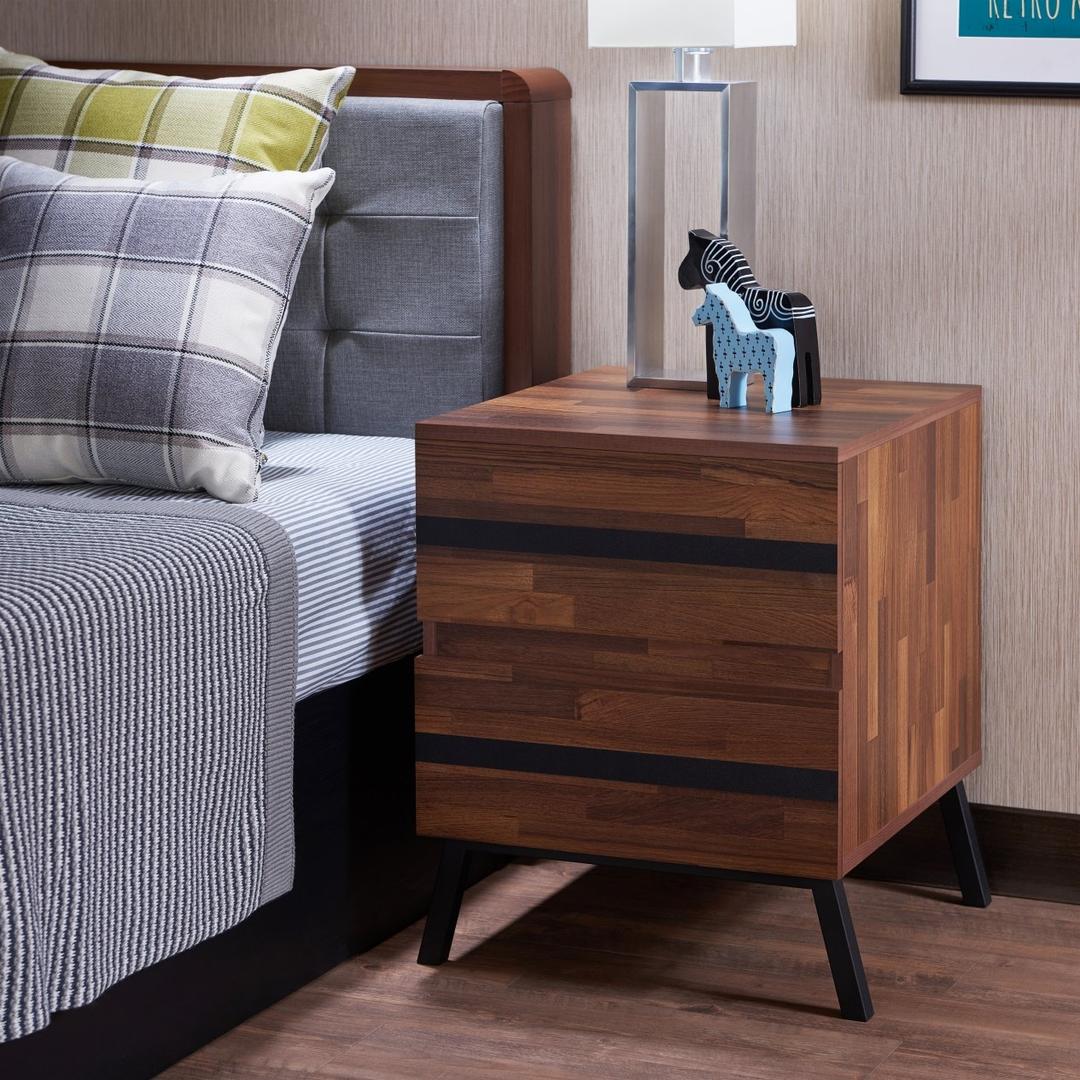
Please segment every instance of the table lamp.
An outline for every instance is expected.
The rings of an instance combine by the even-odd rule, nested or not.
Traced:
[[[757,84],[714,80],[715,49],[796,45],[796,0],[588,0],[589,45],[593,48],[671,48],[675,55],[672,81],[635,81],[630,83],[629,170],[629,257],[628,362],[631,386],[703,388],[698,355],[681,309],[687,298],[677,296],[676,271],[690,228],[704,227],[731,238],[753,263],[756,238],[756,164]],[[684,183],[673,185],[668,164],[682,171]],[[687,94],[696,95],[696,113]]]

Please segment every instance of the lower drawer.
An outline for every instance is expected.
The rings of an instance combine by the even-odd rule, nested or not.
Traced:
[[[568,776],[548,775],[417,761],[417,828],[422,835],[520,847],[791,876],[837,878],[837,803],[783,798],[774,796],[700,790]]]
[[[636,664],[620,670],[582,662],[582,655],[593,655],[582,639],[560,657],[557,644],[541,645],[529,636],[536,665],[425,655],[416,664],[417,823],[422,835],[507,845],[796,876],[837,876],[838,695],[831,687],[797,689],[770,683],[759,689],[702,678],[676,678]]]

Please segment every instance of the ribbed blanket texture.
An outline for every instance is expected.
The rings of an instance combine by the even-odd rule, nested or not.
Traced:
[[[53,1012],[86,1004],[126,976],[225,930],[292,887],[292,730],[296,667],[296,574],[289,538],[271,517],[227,504],[147,507],[0,488],[0,1042],[20,1037],[45,1026]]]

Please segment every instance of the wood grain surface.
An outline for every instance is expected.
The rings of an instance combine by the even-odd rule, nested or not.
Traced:
[[[705,644],[716,640],[812,649],[837,648],[836,576],[724,567],[697,567],[599,559],[532,555],[518,559],[506,554],[422,548],[418,564],[418,610],[421,620],[491,626],[534,627]]]
[[[1068,172],[1078,148],[1078,102],[900,97],[900,3],[896,0],[801,0],[797,49],[729,50],[719,60],[724,76],[760,80],[758,273],[765,284],[805,290],[819,309],[825,375],[954,381],[985,386],[985,635],[984,702],[986,761],[970,788],[975,801],[1080,814],[1080,756],[1073,752],[1080,705],[1080,573],[1074,556],[1080,541],[1076,438],[1080,367],[1075,361],[1075,284],[1080,276],[1080,188]],[[38,0],[5,7],[5,47],[56,57],[117,55],[163,60],[329,65],[335,63],[558,67],[574,84],[574,367],[621,360],[625,350],[626,85],[630,80],[668,77],[671,57],[663,50],[587,50],[586,0],[317,0],[291,5],[272,0],[195,0],[152,6],[138,0]]]
[[[498,446],[425,439],[417,444],[418,500],[424,514],[442,516],[449,514],[487,520],[502,519],[561,526],[582,520],[584,511],[593,527],[643,530],[836,544],[837,535],[836,470],[832,464],[632,453],[542,448],[513,445]]]
[[[565,671],[557,683],[546,669],[526,661],[515,665],[462,664],[439,656],[417,660],[417,732],[576,746],[586,729],[589,745],[605,749],[835,771],[839,762],[836,694],[762,697],[759,688],[726,686],[719,693],[714,682],[697,695],[675,691],[675,682],[628,691],[616,672]]]
[[[623,369],[604,368],[576,375],[417,425],[418,611],[426,627],[423,656],[417,660],[417,827],[423,835],[524,847],[817,877],[840,877],[979,763],[980,743],[980,395],[978,389],[920,384],[832,382],[820,409],[799,411],[790,425],[771,425],[763,414],[722,410],[679,390],[627,390]],[[697,661],[697,670],[667,666],[665,653]],[[738,663],[741,650],[752,653],[750,673]],[[727,820],[718,837],[708,822]]]
[[[531,1080],[742,1080],[1023,1080],[1076,1077],[1080,1046],[1080,908],[997,896],[987,911],[962,907],[956,892],[849,882],[850,905],[877,1008],[872,1024],[845,1023],[829,1006],[830,980],[813,905],[804,891],[613,868],[592,869],[565,863],[512,865],[466,893],[450,963],[430,969],[415,964],[421,923],[333,971],[163,1074],[162,1080],[468,1080],[527,1077]],[[941,825],[924,843],[947,850]]]
[[[424,835],[457,837],[478,842],[616,857],[688,865],[819,878],[835,877],[837,862],[837,804],[769,795],[709,791],[417,762],[417,829]]]
[[[842,699],[842,842],[851,867],[880,841],[882,830],[892,833],[958,772],[970,770],[980,756],[980,411],[973,405],[866,452],[841,465],[841,541],[843,692]]]
[[[611,364],[448,413],[418,424],[417,438],[473,441],[476,428],[482,428],[485,443],[643,453],[643,440],[648,440],[648,454],[695,453],[711,458],[736,457],[750,460],[778,460],[790,463],[843,461],[981,399],[980,387],[967,385],[832,379],[822,382],[827,407],[801,409],[778,415],[766,414],[761,406],[760,380],[748,391],[749,409],[722,410],[702,394],[661,389],[626,389],[626,368]],[[759,482],[767,486],[768,477],[763,474]]]
[[[834,649],[797,649],[715,640],[699,643],[563,633],[555,643],[547,633],[519,627],[512,636],[498,628],[449,624],[428,624],[425,652],[443,659],[508,664],[528,663],[546,668],[553,678],[560,670],[572,681],[584,668],[592,679],[620,686],[626,670],[633,668],[636,678],[663,692],[665,687],[676,686],[681,691],[705,690],[723,678],[733,685],[746,685],[782,701],[820,702],[841,688],[841,669]]]

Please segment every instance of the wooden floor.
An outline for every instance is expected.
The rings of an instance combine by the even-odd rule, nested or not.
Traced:
[[[1080,1077],[1080,907],[998,897],[988,911],[966,909],[951,893],[855,882],[848,889],[877,1010],[876,1019],[865,1025],[839,1021],[810,895],[793,890],[558,863],[508,867],[467,894],[451,962],[437,970],[415,965],[419,925],[331,973],[163,1074],[170,1080],[322,1077],[391,1080],[490,1078],[753,1078],[757,1080],[991,1080]]]

